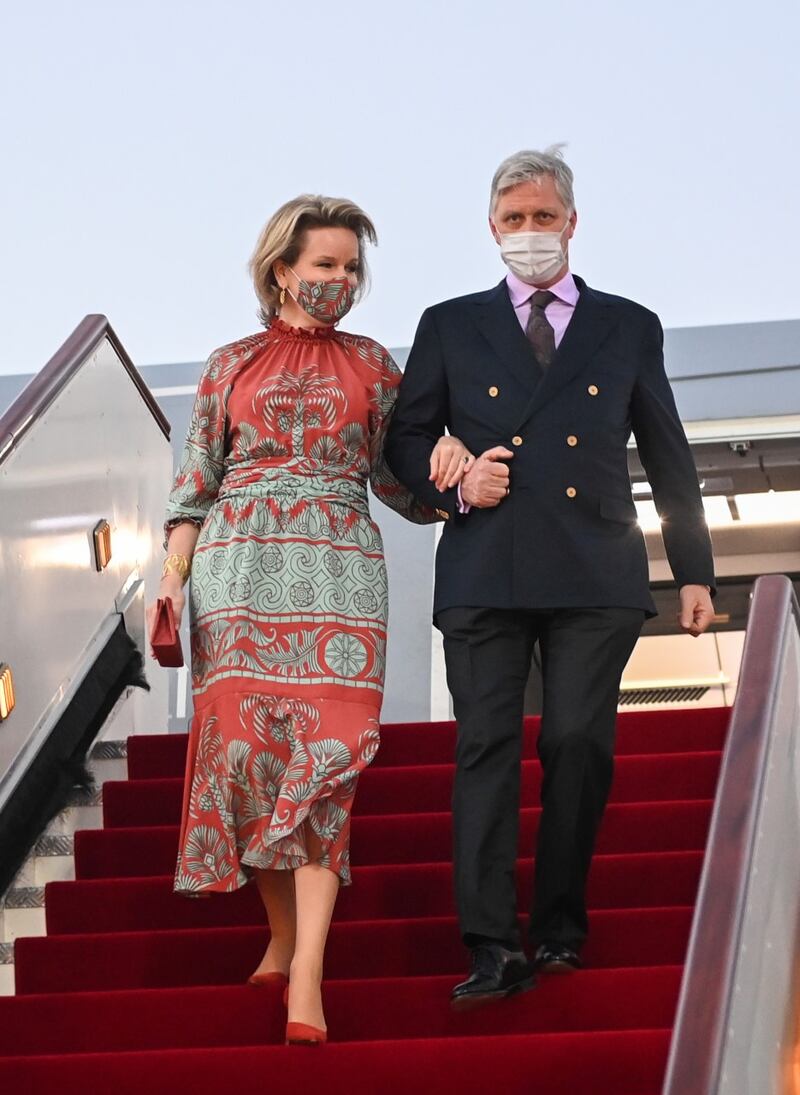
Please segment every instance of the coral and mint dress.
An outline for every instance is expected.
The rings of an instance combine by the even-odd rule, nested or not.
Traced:
[[[201,527],[193,559],[190,590],[193,704],[174,890],[186,894],[234,891],[250,879],[253,868],[293,869],[309,861],[306,839],[309,825],[324,850],[323,863],[350,884],[349,824],[358,775],[376,755],[385,666],[387,614],[387,581],[380,531],[368,512],[367,482],[380,500],[417,524],[437,520],[392,475],[383,459],[383,441],[402,375],[386,350],[372,340],[329,328],[295,329],[274,318],[266,330],[213,352],[202,374],[181,464],[168,503],[167,528],[186,519]]]

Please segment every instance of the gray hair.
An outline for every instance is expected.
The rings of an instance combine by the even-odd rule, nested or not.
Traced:
[[[510,156],[502,162],[495,173],[492,181],[489,214],[494,214],[498,198],[502,192],[523,182],[538,180],[547,175],[552,177],[558,194],[570,214],[574,212],[575,208],[573,189],[573,172],[564,160],[561,151],[565,144],[554,144],[542,151],[528,150],[521,151]]]

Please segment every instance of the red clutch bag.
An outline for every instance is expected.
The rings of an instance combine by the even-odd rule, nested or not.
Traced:
[[[180,667],[184,665],[183,655],[179,636],[176,629],[171,598],[162,599],[158,598],[156,608],[156,615],[151,636],[151,644],[154,655],[159,664],[164,667]]]

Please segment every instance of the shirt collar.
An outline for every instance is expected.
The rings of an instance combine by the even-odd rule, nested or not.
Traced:
[[[506,278],[506,280],[512,305],[516,308],[528,302],[537,288],[523,281],[510,270]],[[564,276],[548,289],[561,301],[572,307],[576,306],[580,292],[569,269]]]

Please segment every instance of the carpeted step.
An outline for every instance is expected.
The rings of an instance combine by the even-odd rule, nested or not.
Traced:
[[[327,980],[323,989],[329,1036],[338,1043],[395,1038],[444,1038],[474,1035],[645,1029],[669,1026],[673,1020],[681,974],[680,965],[628,969],[587,970],[579,977],[543,976],[534,990],[491,1007],[455,1015],[448,1005],[453,976]],[[284,1042],[286,1015],[279,988],[236,985],[34,995],[20,1000],[0,996],[0,1055],[33,1055],[217,1046]]]
[[[720,752],[701,752],[622,756],[617,758],[611,802],[660,801],[713,798],[721,756]],[[353,815],[448,811],[450,807],[454,769],[451,764],[405,767],[370,767],[360,777]],[[105,827],[178,824],[183,792],[183,778],[146,780],[110,781],[103,784],[103,816]],[[521,806],[534,807],[538,802],[542,771],[537,761],[529,760],[522,763]]]
[[[195,898],[174,894],[172,876],[165,877],[57,882],[47,884],[45,899],[48,934],[82,932],[89,923],[94,932],[203,926],[255,924],[263,920],[263,909],[253,883],[235,892]],[[589,882],[588,899],[590,908],[622,908],[693,904],[704,853],[689,851],[601,856],[595,857]],[[452,868],[450,863],[354,867],[353,885],[343,888],[337,900],[336,920],[400,918],[453,915]],[[532,886],[532,859],[519,860],[518,878],[520,909],[527,910]]]
[[[601,854],[675,850],[699,850],[704,847],[713,803],[710,799],[684,802],[624,803],[613,804],[607,809],[598,839],[597,852]],[[175,870],[179,826],[134,826],[81,831],[75,834],[75,872],[78,879],[164,875]],[[448,812],[433,813],[355,816],[352,821],[351,862],[361,865],[444,861],[452,857],[452,815]],[[523,854],[534,849],[541,811],[538,807],[521,810],[520,849]]]
[[[660,752],[718,751],[723,747],[730,708],[698,708],[679,712],[679,718],[674,711],[639,711],[619,714],[617,722],[616,754],[621,755]],[[456,736],[455,722],[385,724],[381,729],[381,746],[375,763],[384,766],[448,763],[453,760]],[[128,740],[128,776],[133,779],[180,777],[184,774],[188,734],[133,735]],[[524,728],[524,755],[533,756],[540,723],[539,717],[527,717]]]
[[[669,1047],[670,1029],[619,1031],[605,1029],[599,1031],[545,1034],[457,1037],[446,1039],[398,1039],[374,1042],[331,1043],[317,1052],[301,1047],[241,1045],[217,1049],[165,1050],[16,1057],[0,1061],[0,1084],[7,1090],[21,1089],[28,1095],[104,1090],[119,1095],[175,1095],[179,1092],[206,1095],[232,1090],[238,1095],[264,1095],[265,1090],[278,1090],[269,1078],[279,1076],[282,1090],[299,1093],[407,1095],[411,1092],[428,1095],[452,1090],[467,1095],[496,1091],[509,1095],[575,1095],[659,1095]]]
[[[43,936],[17,939],[15,954],[16,993],[20,994],[243,983],[260,961],[269,937],[264,923],[257,926]],[[461,942],[455,917],[418,919],[333,922],[324,961],[327,979],[436,975],[451,974],[456,981],[465,973],[469,956]],[[596,910],[592,913],[590,936],[583,955],[588,969],[680,964],[684,959],[692,913],[691,906],[657,908]],[[520,930],[524,937],[526,922],[520,917]]]

